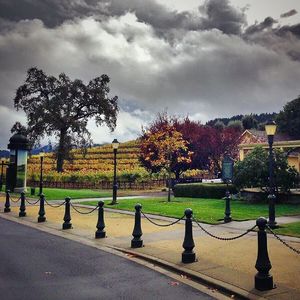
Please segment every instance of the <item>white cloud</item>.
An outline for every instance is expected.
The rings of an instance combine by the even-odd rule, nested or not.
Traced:
[[[138,110],[134,110],[130,112],[120,109],[119,115],[116,128],[114,132],[110,132],[108,128],[104,127],[97,127],[92,119],[88,124],[88,128],[94,138],[93,139],[94,143],[105,143],[105,142],[109,143],[115,138],[117,138],[119,142],[124,142],[135,139],[140,135],[142,127],[146,125],[152,120],[154,116],[150,112]]]

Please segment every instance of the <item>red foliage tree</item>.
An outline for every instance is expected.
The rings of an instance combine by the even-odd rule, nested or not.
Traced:
[[[209,152],[210,168],[215,172],[221,172],[222,168],[221,167],[221,163],[224,155],[228,155],[235,159],[238,154],[238,148],[239,138],[241,133],[238,129],[234,128],[227,127],[222,130],[211,127],[210,130],[210,135],[211,133],[209,144],[208,143],[209,148]]]
[[[209,156],[211,147],[209,147],[212,134],[211,135],[212,127],[203,125],[198,122],[192,121],[187,117],[183,120],[175,119],[175,127],[178,131],[182,133],[184,139],[188,141],[189,145],[188,144],[189,150],[193,152],[192,162],[189,166],[190,169],[208,169],[210,163]]]
[[[239,129],[232,127],[218,128],[211,126],[203,125],[198,122],[192,121],[187,117],[182,121],[175,118],[175,126],[178,131],[182,133],[184,139],[186,139],[189,143],[189,150],[193,152],[192,162],[190,166],[191,169],[211,169],[215,172],[221,171],[221,162],[225,154],[228,155],[235,159],[238,153],[237,148],[239,137],[241,133]]]
[[[154,122],[149,127],[147,133],[155,134],[168,126],[174,126],[177,131],[181,133],[184,140],[187,141],[187,148],[190,153],[193,153],[191,162],[187,161],[178,162],[178,160],[174,160],[172,167],[172,171],[178,180],[181,173],[189,169],[201,169],[210,170],[216,173],[221,171],[221,162],[225,154],[235,158],[236,158],[238,153],[237,148],[239,137],[241,133],[237,128],[232,127],[218,128],[207,125],[203,125],[199,122],[193,121],[188,118],[180,119],[173,116],[169,117],[166,112],[158,115]],[[143,157],[146,155],[141,155],[140,161],[149,171],[156,172],[160,170],[157,166],[152,164],[151,160],[146,161]],[[147,145],[148,149],[150,149],[152,153],[155,153],[155,145]],[[141,147],[142,153],[146,153],[145,148]],[[142,136],[142,141],[146,133],[145,131]]]
[[[147,130],[144,130],[140,139],[141,143],[141,153],[139,159],[143,166],[149,171],[155,173],[163,169],[169,173],[171,172],[175,174],[176,179],[178,179],[181,173],[190,167],[192,154],[188,147],[188,142],[183,137],[182,133],[178,131],[174,125],[174,119],[171,118],[165,113],[158,115],[157,119],[151,124]]]

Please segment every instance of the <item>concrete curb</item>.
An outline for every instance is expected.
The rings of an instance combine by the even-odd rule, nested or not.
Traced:
[[[188,269],[184,267],[180,267],[177,265],[155,257],[146,254],[142,254],[135,251],[117,247],[113,246],[106,245],[106,247],[111,248],[115,250],[120,251],[123,253],[129,254],[150,262],[172,271],[176,273],[184,275],[202,284],[215,288],[220,291],[229,296],[234,296],[234,298],[238,297],[238,299],[267,299],[267,298],[259,296],[253,293],[250,293],[238,287],[219,280],[213,278],[199,272],[196,272],[192,270]]]

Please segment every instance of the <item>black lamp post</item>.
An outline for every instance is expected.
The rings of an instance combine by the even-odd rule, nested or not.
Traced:
[[[117,191],[118,185],[117,187],[116,173],[117,161],[116,157],[117,153],[117,150],[119,146],[119,143],[117,139],[115,139],[112,141],[112,145],[114,154],[114,169],[113,186],[113,198],[111,203],[112,205],[117,204]]]
[[[2,192],[3,178],[4,164],[4,162],[2,159],[1,166],[1,170],[0,185],[0,189]]]
[[[43,192],[43,165],[44,155],[45,155],[44,151],[41,151],[40,154],[40,175],[39,190],[39,194],[40,196]]]
[[[275,122],[273,121],[268,121],[265,126],[265,130],[268,137],[269,151],[269,193],[268,197],[269,205],[269,217],[268,224],[270,228],[274,228],[276,227],[275,216],[275,202],[276,198],[275,194],[274,175],[274,168],[273,147],[274,134],[275,136],[277,126]]]

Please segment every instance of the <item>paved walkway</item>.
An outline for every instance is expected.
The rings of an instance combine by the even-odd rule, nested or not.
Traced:
[[[129,258],[138,256],[151,261],[155,264],[159,263],[177,271],[188,278],[195,278],[213,285],[216,289],[224,289],[249,299],[300,299],[300,288],[299,284],[300,270],[300,256],[295,253],[282,244],[272,236],[268,235],[269,256],[273,267],[271,271],[276,287],[272,291],[260,292],[254,289],[254,276],[256,272],[255,266],[257,251],[257,240],[256,233],[252,232],[237,240],[229,241],[221,241],[210,237],[201,230],[195,226],[193,230],[195,245],[195,252],[197,256],[197,261],[191,264],[185,264],[181,263],[182,244],[184,235],[184,222],[168,227],[159,227],[152,224],[143,217],[142,224],[144,248],[130,249],[132,231],[134,222],[133,212],[122,212],[109,209],[105,209],[105,219],[107,239],[94,240],[95,226],[97,222],[97,211],[87,215],[82,215],[72,210],[72,219],[73,229],[65,231],[61,230],[64,208],[51,208],[46,205],[46,212],[47,222],[38,225],[36,221],[38,210],[37,206],[27,207],[27,218],[18,218],[18,208],[14,206],[9,214],[0,213],[1,217],[8,218],[34,226],[43,230],[49,230],[59,233],[68,238],[74,239],[89,240],[96,244],[114,248],[127,253]],[[255,220],[243,222],[234,222],[218,225],[201,224],[205,229],[214,234],[221,237],[233,237],[254,226]],[[291,217],[280,217],[276,219],[279,223],[288,223],[300,220],[300,215]],[[283,237],[293,247],[300,250],[300,239]],[[158,223],[165,224],[175,219],[148,215]],[[87,212],[89,208],[84,208],[81,204],[76,207],[83,212]],[[0,210],[3,211],[3,203],[0,202]]]

